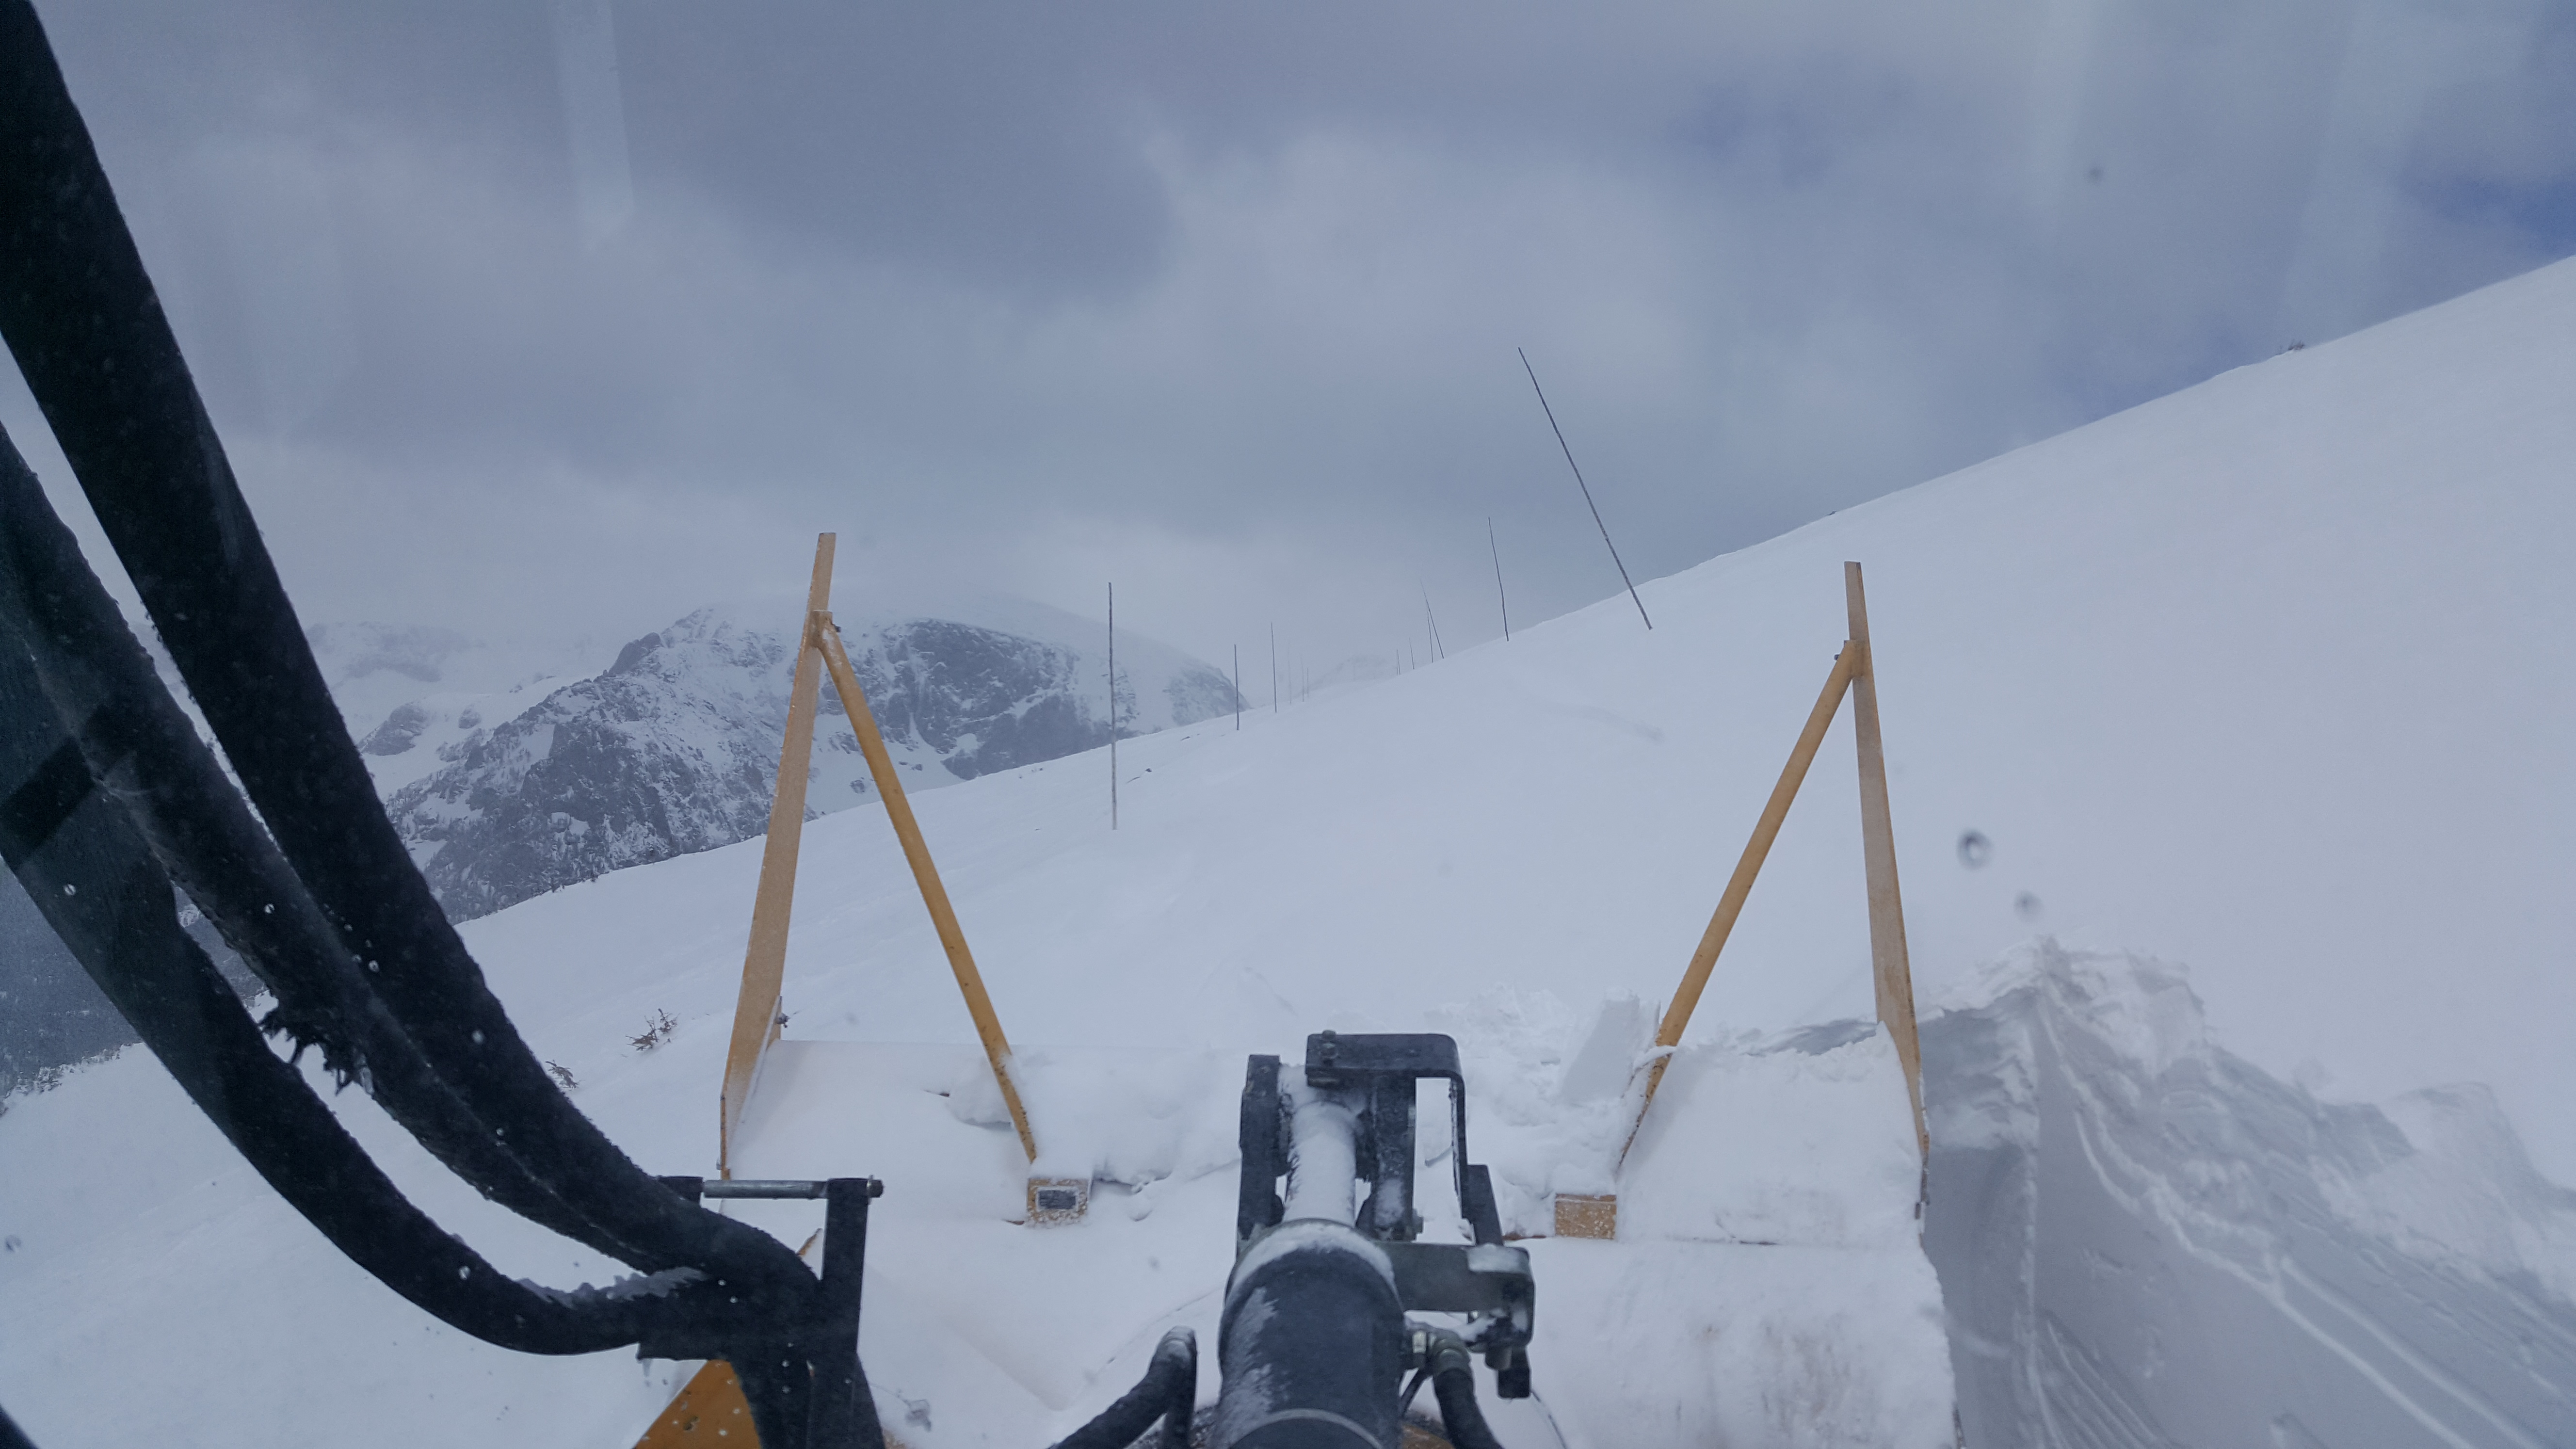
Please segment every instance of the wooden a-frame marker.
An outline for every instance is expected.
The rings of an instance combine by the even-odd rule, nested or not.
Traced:
[[[1621,1147],[1619,1165],[1623,1167],[1669,1064],[1798,790],[1846,693],[1853,697],[1866,889],[1877,1016],[1890,1032],[1907,1086],[1919,1151],[1928,1165],[1928,1138],[1921,1091],[1919,1042],[1900,898],[1873,661],[1860,564],[1845,563],[1848,636],[1654,1037],[1658,1055],[1647,1072],[1636,1116]],[[1555,1198],[1555,1233],[1565,1237],[1609,1238],[1616,1236],[1617,1196],[1564,1194]]]
[[[769,1046],[780,1036],[783,975],[821,678],[828,674],[849,719],[948,959],[1022,1147],[1033,1164],[1038,1148],[1015,1078],[1011,1050],[828,608],[836,535],[819,535],[794,675],[784,741],[720,1099],[719,1175],[732,1177],[735,1140]],[[1028,1222],[1053,1223],[1077,1220],[1087,1207],[1088,1180],[1030,1178],[1028,1186]]]

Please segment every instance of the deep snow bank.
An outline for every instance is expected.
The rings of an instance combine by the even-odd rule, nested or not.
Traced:
[[[1904,1081],[1890,1038],[1873,1024],[1848,1022],[1779,1034],[1736,1034],[1679,1050],[1619,1176],[1618,1241],[1531,1241],[1543,1312],[1532,1352],[1543,1396],[1570,1449],[1740,1445],[1946,1449],[1955,1443],[1952,1380],[1939,1283],[1917,1239],[1921,1168]],[[1488,1108],[1468,1126],[1471,1146],[1492,1162],[1498,1197],[1545,1232],[1546,1191],[1606,1187],[1636,1099],[1619,1091],[1646,1040],[1632,999],[1613,996],[1581,1036],[1533,1031],[1550,1000],[1488,1000],[1454,1013],[1472,1067],[1482,1065]],[[1522,1439],[1512,1449],[1545,1449],[1545,1439]]]
[[[2541,1179],[2484,1088],[2419,1090],[2382,1107],[2323,1103],[2213,1044],[2181,971],[2127,957],[2076,955],[2045,943],[2013,956],[1960,1005],[1927,1021],[1924,1045],[1934,1150],[1926,1245],[1943,1278],[1966,1442],[1983,1449],[2028,1445],[2153,1446],[2517,1446],[2576,1444],[2576,1195]]]
[[[1867,1028],[1693,1045],[1678,1056],[1624,1183],[1620,1242],[1530,1241],[1542,1304],[1531,1351],[1537,1401],[1485,1403],[1511,1449],[1677,1449],[1713,1443],[1937,1449],[1953,1442],[1951,1375],[1938,1283],[1916,1240],[1917,1159],[1901,1075],[1885,1035]],[[890,1183],[872,1218],[865,1356],[888,1421],[913,1449],[1050,1443],[1134,1379],[1163,1327],[1185,1323],[1212,1345],[1233,1244],[1236,1118],[1244,1049],[1029,1049],[1021,1059],[1046,1171],[1094,1178],[1091,1217],[1077,1228],[1019,1229],[1024,1171],[1005,1111],[975,1047],[783,1041],[745,1120],[741,1162],[747,1175],[803,1176],[837,1162],[867,1162]],[[1469,1157],[1493,1167],[1510,1231],[1545,1231],[1551,1176],[1600,1171],[1624,1134],[1617,1092],[1631,1065],[1633,999],[1615,997],[1591,1018],[1550,994],[1497,991],[1433,1014],[1459,1037],[1469,1085]],[[1425,1089],[1416,1180],[1429,1239],[1465,1241],[1447,1171],[1452,1143],[1438,1088]],[[792,1237],[806,1219],[781,1210],[776,1229]],[[1295,1058],[1295,1037],[1252,1044]]]

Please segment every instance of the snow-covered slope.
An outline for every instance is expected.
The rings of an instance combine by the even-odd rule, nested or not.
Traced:
[[[2502,1420],[2433,1432],[2398,1402],[2409,1383],[2350,1373],[2356,1443],[2565,1443],[2568,1248],[2549,1233],[2505,1235],[2515,1258],[2457,1251],[2465,1228],[2430,1231],[2399,1188],[2448,1178],[2458,1201],[2533,1204],[2542,1225],[2576,1169],[2576,265],[2565,264],[2209,384],[1645,586],[1657,625],[1644,631],[1624,597],[1399,678],[1281,713],[1167,731],[1135,743],[1114,832],[1096,754],[982,776],[918,807],[995,1001],[1016,1042],[1044,1048],[1285,1049],[1314,1028],[1450,1028],[1491,1062],[1476,1091],[1562,1087],[1560,1057],[1503,1052],[1495,1002],[1544,999],[1587,1020],[1605,1000],[1670,991],[1844,633],[1841,561],[1866,564],[1918,994],[1930,1002],[2036,934],[2187,964],[2223,1058],[2129,1018],[2117,991],[2042,1103],[2041,1152],[2137,1146],[2115,1113],[2052,1127],[2044,1105],[2128,1090],[2183,1129],[2154,1139],[2168,1156],[2094,1178],[2152,1207],[2158,1184],[2228,1177],[2269,1144],[2183,1115],[2191,1070],[2224,1074],[2216,1115],[2311,1112],[2322,1146],[2271,1181],[2368,1184],[2331,1205],[2388,1284],[2476,1270],[2532,1303]],[[669,1381],[616,1356],[552,1364],[483,1349],[425,1323],[329,1254],[131,1059],[90,1071],[0,1120],[0,1292],[60,1326],[0,1337],[0,1393],[43,1443],[181,1438],[213,1422],[268,1443],[523,1436],[555,1443],[615,1443]],[[747,844],[621,871],[471,923],[467,937],[540,1053],[576,1072],[576,1099],[656,1171],[704,1170],[758,851]],[[1061,1238],[970,1222],[936,1175],[892,1173],[869,1298],[869,1351],[891,1363],[924,1342],[1021,1386],[1042,1443],[1120,1388],[1152,1330],[1214,1286],[1191,1195],[1223,1191],[1208,1153],[1169,1166]],[[789,1040],[963,1044],[972,1040],[901,855],[871,803],[807,828],[788,978]],[[1864,1015],[1871,1009],[1848,724],[1836,724],[1702,1004],[1693,1042],[1726,1051],[1745,1033]],[[1783,1442],[1887,1442],[1820,1408],[1786,1375],[1727,1379],[1767,1320],[1732,1321],[1678,1272],[1590,1277],[1623,1321],[1686,1325],[1682,1357],[1638,1383],[1671,1388],[1677,1443],[1779,1410]],[[2159,1296],[2079,1234],[2068,1252],[2036,1252],[2025,1318],[2064,1335],[2048,1351],[2151,1381],[2216,1297]],[[2456,1375],[2461,1332],[2437,1292],[2388,1294],[2329,1337],[2346,1367],[2417,1360]],[[2306,1444],[2336,1431],[2272,1390],[2305,1359],[2246,1351],[2194,1360],[2210,1405],[2278,1403],[2255,1443]],[[478,1208],[468,1193],[423,1196],[506,1262],[552,1282],[609,1269]],[[1774,1251],[1759,1301],[1822,1313],[1854,1284],[1798,1247]],[[2215,1222],[2259,1245],[2277,1217],[2218,1195],[2133,1236],[2149,1257]],[[2245,1443],[2123,1389],[2112,1424],[2130,1443]],[[1880,1384],[1900,1348],[1855,1357],[1859,1336],[1781,1336],[1825,1382]],[[865,1136],[762,1139],[803,1172],[872,1170]],[[1114,1287],[1136,1334],[1051,1332],[1045,1309]],[[1506,1213],[1534,1227],[1548,1183],[1497,1151]],[[2499,1113],[2440,1121],[2472,1094],[2400,1096],[2450,1082],[2492,1083]],[[1863,1308],[1929,1312],[1894,1274],[1868,1278]],[[1985,1091],[1953,1063],[1929,1084],[1936,1115]],[[1575,1349],[1537,1362],[1541,1393],[1577,1398]],[[1768,1210],[1793,1223],[1850,1209],[1860,1188]],[[667,1045],[639,1055],[639,1024],[666,1009],[681,1023]],[[1861,1141],[1850,1113],[1818,1106],[1819,1140]],[[1027,1288],[1006,1317],[938,1307]],[[2034,1362],[2036,1326],[2000,1346],[2008,1367]],[[1564,1424],[1568,1443],[1653,1442]]]

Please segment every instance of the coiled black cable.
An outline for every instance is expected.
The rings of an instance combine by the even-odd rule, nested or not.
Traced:
[[[92,788],[76,749],[46,708],[41,686],[13,630],[0,628],[0,853],[57,934],[197,1105],[261,1176],[347,1255],[410,1302],[478,1338],[526,1352],[556,1354],[591,1352],[637,1341],[654,1301],[705,1277],[682,1269],[626,1292],[556,1293],[506,1278],[408,1202],[289,1064],[273,1054],[233,990],[179,924],[171,887],[114,801]]]
[[[811,1291],[812,1278],[785,1247],[757,1230],[684,1204],[641,1171],[555,1089],[490,992],[384,816],[236,484],[30,3],[0,0],[0,331],[181,673],[283,854],[393,1016],[462,1100],[488,1123],[507,1123],[521,1159],[541,1163],[557,1194],[640,1267],[661,1268],[720,1258],[741,1290],[773,1292],[790,1305]]]
[[[339,1081],[359,1081],[392,1117],[452,1170],[498,1202],[552,1229],[613,1253],[620,1248],[568,1207],[436,1074],[386,1009],[169,695],[4,431],[0,431],[0,615],[13,620],[56,718],[67,725],[89,776],[120,803],[158,861],[279,1000],[265,1028],[286,1033],[299,1050],[316,1046]]]
[[[47,916],[228,1136],[318,1225],[334,1215],[333,1192],[368,1201],[400,1229],[372,1236],[352,1221],[333,1240],[415,1302],[512,1347],[593,1338],[615,1316],[656,1355],[811,1364],[817,1284],[790,1251],[764,1233],[683,1202],[640,1170],[564,1098],[512,1026],[396,837],[306,645],[30,3],[0,0],[0,331],[188,686],[276,844],[267,851],[236,800],[229,813],[210,805],[211,761],[176,745],[166,710],[137,705],[124,633],[63,625],[91,604],[60,591],[20,589],[11,730],[11,862],[41,901],[61,885]],[[689,1315],[630,1312],[654,1296],[529,1294],[504,1323],[458,1294],[492,1275],[390,1188],[290,1069],[270,1056],[236,1000],[152,922],[170,916],[170,869],[280,986],[283,1026],[377,1088],[442,1159],[488,1195],[650,1273],[655,1293],[690,1279],[708,1288]],[[805,1423],[810,1369],[743,1375],[765,1439]],[[95,895],[74,909],[84,876]]]
[[[679,1202],[569,1105],[515,1030],[396,836],[321,676],[207,415],[29,0],[0,0],[0,332],[188,687],[276,843],[347,950],[364,963],[371,988],[461,1101],[540,1171],[569,1209],[639,1269],[700,1265],[792,1317],[810,1307],[814,1280],[785,1246],[753,1228]]]

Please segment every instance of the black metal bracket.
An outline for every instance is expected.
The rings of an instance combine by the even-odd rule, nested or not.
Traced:
[[[1463,1075],[1454,1039],[1440,1033],[1344,1035],[1328,1030],[1308,1037],[1305,1072],[1310,1087],[1350,1089],[1364,1097],[1358,1164],[1373,1189],[1359,1210],[1357,1227],[1366,1235],[1384,1241],[1409,1241],[1419,1233],[1420,1219],[1413,1205],[1415,1138],[1415,1083],[1429,1078],[1448,1082],[1452,1121],[1452,1163],[1461,1209],[1487,1242],[1474,1210],[1466,1153]],[[1500,1241],[1498,1224],[1491,1240]]]
[[[1467,1159],[1464,1078],[1454,1038],[1432,1033],[1347,1035],[1325,1030],[1309,1037],[1303,1069],[1308,1087],[1342,1092],[1358,1116],[1355,1167],[1372,1184],[1352,1226],[1384,1251],[1393,1269],[1398,1297],[1407,1312],[1460,1313],[1475,1319],[1468,1338],[1496,1369],[1502,1394],[1517,1398],[1527,1391],[1526,1355],[1534,1309],[1534,1287],[1527,1251],[1504,1244],[1488,1169]],[[1249,1058],[1240,1121],[1241,1174],[1237,1223],[1238,1255],[1285,1217],[1279,1182],[1290,1170],[1290,1097],[1281,1088],[1282,1059],[1264,1055]],[[1414,1200],[1416,1083],[1430,1078],[1449,1083],[1453,1172],[1462,1215],[1469,1225],[1473,1244],[1427,1244],[1414,1241],[1422,1225]]]
[[[771,1399],[805,1397],[803,1435],[789,1441],[809,1449],[882,1449],[884,1438],[857,1351],[869,1204],[885,1192],[882,1180],[860,1177],[807,1180],[758,1180],[663,1176],[661,1183],[686,1199],[822,1200],[825,1204],[824,1247],[815,1317],[810,1323],[778,1325],[777,1343],[761,1357],[777,1359],[788,1372],[774,1375],[765,1361],[758,1373],[719,1344],[686,1342],[664,1335],[639,1344],[639,1355],[668,1358],[727,1357],[758,1412],[763,1381],[786,1380],[784,1397],[774,1382],[766,1384]],[[811,1384],[807,1395],[794,1394],[799,1365]],[[778,1429],[765,1422],[759,1426],[764,1447]],[[792,1413],[783,1428],[791,1436],[796,1428]]]
[[[1444,1079],[1449,1085],[1453,1178],[1462,1213],[1476,1242],[1500,1244],[1502,1236],[1488,1172],[1468,1159],[1463,1074],[1454,1038],[1436,1033],[1346,1035],[1328,1030],[1309,1036],[1304,1070],[1309,1087],[1351,1089],[1362,1098],[1358,1165],[1373,1187],[1355,1225],[1366,1235],[1382,1241],[1409,1241],[1419,1233],[1420,1217],[1414,1209],[1415,1082]]]

